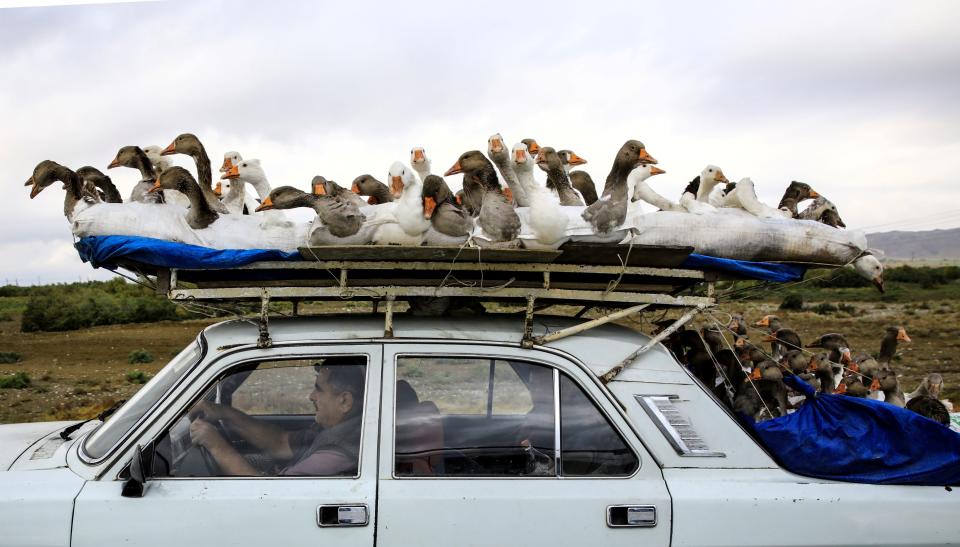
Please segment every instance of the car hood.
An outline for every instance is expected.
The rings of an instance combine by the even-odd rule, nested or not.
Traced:
[[[42,422],[4,425],[0,425],[0,471],[9,470],[18,459],[32,461],[30,468],[42,468],[59,467],[65,465],[65,445],[71,441],[64,442],[58,435],[59,431],[76,422],[64,421],[56,422]]]

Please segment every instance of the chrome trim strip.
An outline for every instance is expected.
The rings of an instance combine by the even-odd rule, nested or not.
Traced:
[[[555,446],[554,453],[555,475],[557,478],[561,478],[562,451],[561,450],[561,429],[560,400],[559,369],[553,367],[553,380],[554,388],[553,392],[554,400],[554,429],[555,437],[554,442]]]

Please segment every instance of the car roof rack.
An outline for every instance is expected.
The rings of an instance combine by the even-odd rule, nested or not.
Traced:
[[[269,304],[276,301],[292,301],[296,316],[299,302],[316,301],[366,300],[374,302],[374,312],[384,302],[384,337],[392,337],[394,304],[399,299],[424,299],[445,297],[483,302],[506,302],[526,304],[522,345],[527,348],[560,339],[650,308],[688,308],[674,324],[659,333],[632,356],[601,377],[605,382],[611,380],[630,362],[705,309],[716,304],[714,283],[721,279],[720,273],[680,267],[693,248],[681,247],[569,243],[559,250],[493,249],[470,247],[332,246],[300,248],[302,261],[257,262],[238,267],[217,269],[152,268],[136,263],[117,263],[130,270],[157,276],[157,291],[177,303],[206,302],[260,302],[258,346],[269,347]],[[607,312],[595,319],[541,336],[533,336],[534,313],[555,304],[582,305],[576,317],[593,308],[604,308]]]

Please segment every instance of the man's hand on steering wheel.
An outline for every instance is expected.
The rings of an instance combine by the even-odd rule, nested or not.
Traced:
[[[191,422],[190,429],[190,434],[191,440],[195,445],[203,447],[212,452],[219,452],[222,447],[228,444],[226,440],[215,425],[207,421],[207,418],[201,418],[197,417]]]

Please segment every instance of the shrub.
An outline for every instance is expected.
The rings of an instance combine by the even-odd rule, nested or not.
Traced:
[[[858,311],[856,307],[852,305],[844,303],[838,304],[838,310],[847,313],[851,315],[856,315]]]
[[[127,373],[126,378],[129,383],[142,384],[146,383],[149,379],[148,375],[142,371],[138,370],[134,370]]]
[[[131,351],[128,357],[128,363],[133,364],[149,363],[153,362],[154,358],[150,353],[142,349]]]
[[[24,372],[20,371],[9,375],[0,376],[0,389],[24,389],[30,385],[31,381],[28,375]]]
[[[22,360],[21,353],[9,351],[5,351],[0,353],[0,364],[9,364],[16,363]]]
[[[93,282],[53,285],[32,288],[22,317],[21,328],[22,332],[72,330],[99,325],[119,324],[181,319],[176,305],[140,286],[127,283],[121,279],[104,282]]]
[[[824,315],[838,311],[837,306],[828,302],[824,302],[817,305],[814,309],[815,312],[819,314]]]
[[[791,294],[786,296],[780,304],[779,309],[784,310],[803,310],[803,297],[798,294]]]

